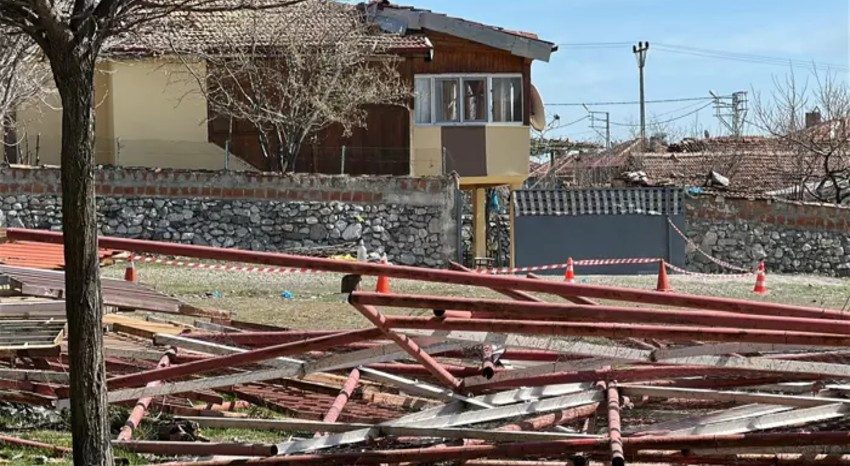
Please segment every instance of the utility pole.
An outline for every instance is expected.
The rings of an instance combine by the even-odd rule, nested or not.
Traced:
[[[636,57],[639,69],[640,83],[640,134],[643,146],[645,144],[646,138],[645,100],[644,75],[644,70],[647,53],[649,49],[649,41],[645,42],[640,42],[635,46],[633,46],[633,52]]]

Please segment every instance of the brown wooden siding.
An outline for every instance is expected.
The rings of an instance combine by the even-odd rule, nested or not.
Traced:
[[[343,137],[339,128],[333,128],[323,131],[304,146],[296,164],[296,172],[340,173],[342,145],[346,147],[345,172],[351,174],[381,174],[402,175],[409,174],[410,150],[410,115],[408,109],[391,106],[374,106],[370,111],[366,128],[354,129],[350,137]],[[514,56],[507,52],[429,30],[426,34],[434,46],[434,58],[430,61],[420,56],[407,56],[399,65],[401,75],[412,84],[414,74],[467,73],[521,73],[523,77],[524,107],[523,121],[528,125],[530,113],[530,60]],[[231,139],[231,152],[256,167],[265,170],[270,167],[263,158],[258,144],[256,131],[251,124],[235,122]],[[223,148],[229,134],[228,121],[211,116],[208,127],[210,140]],[[411,98],[409,106],[414,105]]]

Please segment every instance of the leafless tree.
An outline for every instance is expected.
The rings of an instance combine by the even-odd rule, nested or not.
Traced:
[[[341,127],[345,137],[354,128],[366,126],[367,107],[373,105],[407,105],[412,95],[412,84],[404,81],[398,69],[398,61],[386,48],[368,20],[355,7],[330,0],[308,0],[297,8],[280,11],[249,12],[224,28],[210,41],[214,46],[181,48],[180,37],[175,38],[174,50],[185,62],[190,73],[196,79],[214,116],[250,123],[256,130],[260,149],[271,170],[286,172],[294,169],[297,156],[306,140],[333,126]],[[205,67],[193,66],[199,62],[206,63]]]
[[[0,0],[0,27],[9,27],[13,34],[25,34],[37,45],[49,64],[62,105],[61,167],[66,299],[69,336],[71,412],[74,463],[78,466],[112,466],[113,460],[107,416],[106,377],[103,355],[102,306],[97,249],[97,230],[93,165],[93,133],[92,129],[93,85],[95,66],[104,44],[110,37],[133,30],[143,23],[161,19],[177,11],[231,10],[250,3],[246,0]],[[298,0],[281,1],[280,4],[298,3]]]
[[[39,60],[38,49],[28,36],[19,34],[14,36],[9,29],[0,27],[0,146],[5,146],[6,161],[17,163],[17,147],[19,142],[15,129],[16,110],[24,104],[38,99],[42,94],[46,92],[47,70]]]
[[[788,175],[797,181],[797,191],[805,196],[823,202],[843,203],[850,200],[850,89],[848,83],[832,72],[819,72],[815,67],[810,78],[800,83],[792,70],[782,78],[774,78],[772,91],[765,97],[756,92],[754,125],[780,141],[783,152],[793,154],[793,163],[777,164],[778,169],[789,171]],[[818,121],[807,126],[806,113],[817,114]]]

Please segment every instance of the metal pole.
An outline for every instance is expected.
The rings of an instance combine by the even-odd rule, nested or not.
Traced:
[[[147,382],[201,373],[225,368],[236,367],[283,356],[337,347],[350,342],[373,339],[382,335],[378,329],[365,329],[354,331],[342,332],[327,336],[302,341],[267,347],[261,349],[201,360],[176,366],[165,367],[132,374],[114,377],[107,381],[110,390],[139,385]]]
[[[639,68],[640,90],[640,134],[642,145],[645,145],[646,137],[645,99],[644,70],[646,60],[647,52],[649,48],[649,42],[639,42],[637,46],[633,46],[633,52],[636,56]]]
[[[230,143],[232,142],[228,138],[225,142],[224,166],[225,171],[229,170],[230,148]]]
[[[328,411],[323,418],[323,422],[337,422],[342,411],[352,396],[360,380],[360,372],[358,368],[353,368],[350,373],[339,393]],[[317,431],[315,435],[317,437],[323,434]]]
[[[607,385],[607,400],[609,440],[612,458],[611,463],[612,466],[624,466],[625,462],[623,450],[623,442],[621,436],[621,422],[620,415],[619,392],[614,382]]]
[[[578,322],[606,322],[659,323],[677,325],[719,327],[731,327],[756,330],[773,330],[850,335],[850,322],[834,320],[760,315],[715,311],[661,309],[596,305],[581,305],[541,302],[525,302],[498,300],[398,294],[391,295],[371,292],[353,292],[349,298],[349,303],[356,304],[423,309],[466,311],[496,318],[523,320],[544,320]]]
[[[737,328],[723,328],[647,325],[612,323],[584,323],[496,319],[477,319],[447,318],[438,320],[428,317],[385,316],[387,328],[394,329],[449,330],[510,333],[535,335],[600,337],[613,339],[634,338],[649,338],[668,339],[672,341],[689,341],[698,340],[726,342],[744,342],[824,346],[850,346],[850,336],[802,332],[789,332],[769,330],[748,330]]]
[[[153,398],[154,397],[145,397],[138,400],[136,404],[124,425],[119,432],[117,439],[119,441],[127,441],[131,439],[134,431],[140,424]],[[171,358],[175,353],[172,349],[164,354],[158,363],[157,368],[165,368],[170,366]],[[161,384],[160,380],[148,382],[147,387],[155,387]]]
[[[605,112],[606,116],[606,149],[610,149],[611,148],[610,127],[610,112]]]
[[[345,163],[346,151],[346,147],[344,144],[341,149],[341,163],[340,174],[343,175],[345,174]]]
[[[99,237],[99,247],[142,253],[169,255],[309,269],[330,272],[376,276],[383,275],[387,277],[493,288],[587,297],[631,302],[776,316],[823,318],[838,320],[850,320],[850,314],[835,310],[717,297],[669,293],[609,286],[539,280],[510,276],[502,276],[384,264],[356,262],[264,252],[112,237]],[[9,240],[47,242],[62,245],[63,237],[61,232],[7,228],[6,235]]]

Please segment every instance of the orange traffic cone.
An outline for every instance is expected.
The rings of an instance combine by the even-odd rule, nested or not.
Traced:
[[[376,293],[390,293],[389,282],[389,278],[383,275],[379,275],[377,280],[376,289]],[[388,264],[387,257],[385,253],[380,262],[382,264]]]
[[[132,256],[129,260],[128,266],[125,270],[124,278],[126,280],[124,281],[137,282],[137,277],[136,270],[134,264]]]
[[[766,285],[766,272],[763,260],[759,265],[756,274],[756,282],[754,287],[753,292],[759,294],[764,294],[768,292]]]
[[[656,291],[665,292],[672,292],[673,290],[669,283],[667,273],[666,266],[666,262],[662,259],[659,264],[659,269],[657,283]]]
[[[564,280],[569,283],[573,283],[575,278],[573,260],[570,256],[570,258],[568,258],[567,265],[564,277]]]

